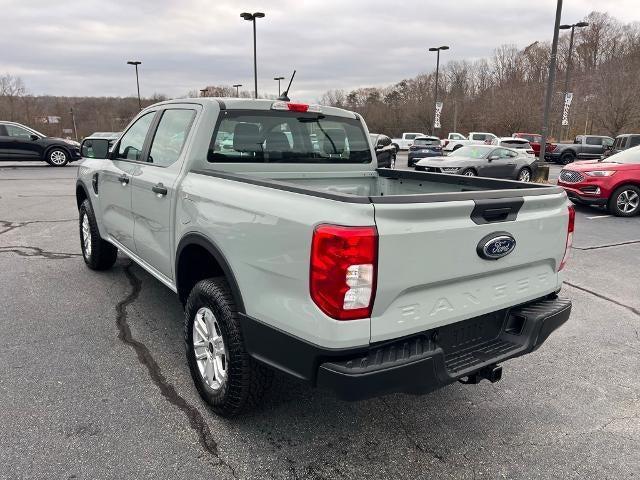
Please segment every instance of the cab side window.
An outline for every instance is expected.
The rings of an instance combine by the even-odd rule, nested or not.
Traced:
[[[195,116],[195,111],[188,109],[169,109],[164,111],[155,133],[148,160],[147,161],[156,165],[166,167],[176,162],[181,153]]]
[[[16,138],[24,140],[26,139],[30,139],[31,133],[25,129],[12,125],[6,125],[6,129],[9,137]]]
[[[603,139],[600,137],[586,137],[586,144],[588,145],[592,145],[596,146],[603,145]]]
[[[119,159],[139,161],[141,157],[145,140],[152,121],[156,112],[149,112],[138,119],[127,131],[122,137],[114,158]]]

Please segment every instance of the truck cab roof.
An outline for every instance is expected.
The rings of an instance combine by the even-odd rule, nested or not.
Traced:
[[[199,104],[203,106],[209,106],[212,104],[217,104],[221,110],[275,110],[305,111],[323,113],[329,115],[338,116],[348,118],[358,118],[356,113],[336,107],[292,101],[287,102],[279,100],[263,99],[234,98],[230,97],[199,97],[197,98],[176,99],[160,102],[150,107],[174,104]]]

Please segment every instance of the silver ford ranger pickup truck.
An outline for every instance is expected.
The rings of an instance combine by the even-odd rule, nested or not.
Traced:
[[[570,316],[571,302],[558,296],[573,232],[573,211],[559,187],[501,180],[378,168],[365,123],[360,115],[337,108],[269,100],[199,98],[161,102],[142,110],[112,147],[104,138],[84,141],[76,188],[82,251],[87,267],[98,271],[113,266],[119,250],[176,293],[185,307],[184,329],[187,361],[197,390],[218,415],[233,416],[257,404],[275,369],[335,393],[346,400],[355,400],[391,392],[425,393],[454,382],[498,381],[502,373],[500,362],[535,351]]]

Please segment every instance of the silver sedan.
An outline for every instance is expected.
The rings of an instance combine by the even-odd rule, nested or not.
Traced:
[[[458,174],[468,176],[478,176],[496,178],[512,179],[527,182],[532,180],[536,170],[535,158],[523,154],[513,149],[488,145],[472,145],[460,148],[444,157],[434,157],[421,160],[416,164],[416,170],[438,173]]]

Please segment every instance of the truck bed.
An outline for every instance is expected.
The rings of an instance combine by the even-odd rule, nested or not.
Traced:
[[[234,239],[231,249],[238,249],[244,261],[240,269],[253,265],[243,277],[253,279],[244,289],[265,290],[260,285],[269,284],[273,290],[273,274],[283,283],[277,298],[306,298],[311,230],[320,223],[343,225],[375,225],[379,236],[378,285],[370,325],[365,326],[370,342],[378,342],[423,331],[541,298],[558,290],[561,284],[558,266],[563,255],[567,236],[567,200],[563,190],[557,186],[423,172],[385,169],[343,172],[314,170],[290,172],[283,170],[233,173],[216,170],[194,170],[194,177],[208,175],[223,182],[207,182],[204,177],[188,182],[188,196],[200,203],[199,214],[211,222],[219,216],[235,218],[231,224],[220,224],[216,226]],[[505,232],[516,240],[518,246],[513,253],[498,261],[486,261],[476,251],[487,236]],[[261,243],[261,250],[242,243],[254,237],[254,224],[264,235],[265,225],[273,225],[268,242]],[[311,332],[316,324],[312,317],[305,326],[302,319],[308,317],[308,309],[299,308],[294,325]],[[337,338],[331,332],[332,347],[338,347],[345,328],[359,328],[356,322],[337,322],[343,324]],[[278,327],[281,319],[261,308],[259,314]],[[281,259],[283,250],[287,252],[285,264],[273,259]]]
[[[464,200],[471,200],[544,195],[562,193],[562,188],[555,186],[505,180],[402,170],[378,169],[374,171],[352,172],[253,172],[249,175],[209,170],[200,170],[193,172],[201,174],[272,188],[352,203],[422,203]]]

